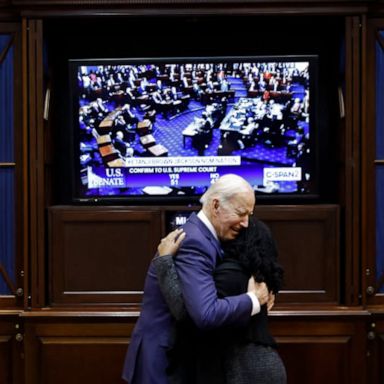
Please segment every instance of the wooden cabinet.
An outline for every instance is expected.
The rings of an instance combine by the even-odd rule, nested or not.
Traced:
[[[273,313],[270,317],[271,329],[279,345],[278,350],[286,366],[288,382],[297,383],[303,383],[320,384],[325,382],[330,383],[366,383],[366,323],[369,313],[365,311],[334,311],[329,312],[324,311],[305,313],[298,315],[285,313],[281,315]]]
[[[0,383],[5,384],[20,384],[24,383],[24,374],[23,363],[24,359],[23,340],[24,336],[23,331],[23,323],[20,321],[19,312],[13,311],[0,311]]]
[[[368,383],[382,383],[384,380],[384,373],[382,368],[384,359],[384,316],[383,312],[377,312],[375,311],[372,316],[369,323],[367,328],[368,332],[368,348],[367,352],[368,368]]]
[[[95,313],[91,312],[83,313],[78,312],[55,312],[24,315],[25,331],[25,352],[26,362],[25,367],[26,377],[25,384],[32,384],[43,383],[47,384],[72,383],[76,384],[93,383],[101,384],[106,383],[121,384],[125,383],[121,378],[122,368],[126,351],[129,344],[129,339],[138,313],[108,312]]]
[[[49,236],[48,240],[49,258],[48,279],[51,283],[47,306],[98,305],[115,305],[136,307],[140,304],[146,270],[160,240],[169,226],[166,220],[170,212],[177,213],[176,207],[95,207],[58,206],[49,208]],[[256,207],[255,214],[270,227],[276,239],[280,256],[280,261],[286,268],[285,286],[279,297],[279,304],[299,303],[316,305],[338,304],[340,300],[338,287],[342,284],[340,273],[339,244],[340,240],[339,217],[339,207],[334,205],[278,206],[260,206]],[[180,211],[184,212],[185,207],[180,207]]]
[[[14,33],[15,73],[15,188],[16,287],[24,288],[24,295],[17,299],[13,296],[0,297],[0,384],[99,383],[121,383],[121,369],[129,339],[139,312],[146,269],[156,250],[157,243],[170,227],[169,218],[176,212],[197,210],[196,206],[82,205],[72,203],[69,182],[71,175],[68,160],[70,112],[66,98],[68,94],[67,60],[80,57],[173,56],[176,45],[178,56],[218,55],[312,54],[314,50],[320,53],[322,87],[317,101],[322,119],[317,128],[323,139],[321,151],[328,154],[332,167],[322,169],[319,176],[323,181],[320,201],[257,204],[256,213],[272,230],[280,250],[280,259],[286,270],[286,281],[271,317],[271,328],[280,346],[279,350],[287,367],[289,383],[380,383],[384,380],[382,366],[384,345],[383,296],[379,286],[377,243],[377,224],[382,225],[380,190],[376,184],[376,170],[382,167],[382,158],[375,153],[378,125],[377,112],[382,110],[378,101],[377,44],[383,48],[384,6],[382,1],[313,0],[301,1],[221,1],[203,2],[157,0],[149,1],[113,0],[108,2],[75,0],[0,0],[0,33]]]
[[[24,314],[25,329],[26,384],[44,383],[49,384],[71,383],[78,384],[89,382],[100,384],[107,383],[122,384],[121,377],[122,366],[137,314],[126,312],[52,312]],[[303,314],[274,311],[270,317],[271,329],[279,345],[279,352],[286,366],[289,381],[299,384],[314,383],[365,383],[366,368],[366,323],[369,313],[365,311],[309,311]]]

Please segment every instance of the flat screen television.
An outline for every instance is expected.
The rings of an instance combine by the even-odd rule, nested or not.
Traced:
[[[309,55],[301,56],[178,58],[92,59],[69,60],[73,125],[74,201],[85,202],[116,201],[116,200],[157,202],[173,200],[197,202],[202,193],[222,174],[235,173],[245,178],[253,187],[256,194],[264,197],[282,199],[315,197],[318,193],[317,164],[316,97],[318,57]]]

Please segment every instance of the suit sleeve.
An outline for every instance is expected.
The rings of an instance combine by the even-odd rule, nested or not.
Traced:
[[[165,256],[159,256],[154,258],[153,263],[155,267],[160,289],[169,308],[173,317],[177,320],[183,320],[187,315],[183,299],[179,278],[178,278],[173,258],[170,254]]]
[[[216,264],[216,249],[208,242],[206,238],[192,238],[187,235],[175,259],[175,264],[180,281],[185,305],[188,313],[198,328],[203,329],[210,329],[226,325],[235,325],[242,326],[247,324],[251,316],[252,308],[252,302],[250,298],[247,294],[243,294],[219,299],[217,293],[213,276],[213,272]]]

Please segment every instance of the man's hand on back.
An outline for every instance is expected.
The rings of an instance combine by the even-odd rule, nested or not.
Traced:
[[[267,286],[264,282],[260,283],[257,283],[254,278],[255,277],[251,277],[249,280],[248,285],[248,292],[252,292],[255,294],[259,301],[260,305],[263,305],[268,302],[269,296],[269,292]]]

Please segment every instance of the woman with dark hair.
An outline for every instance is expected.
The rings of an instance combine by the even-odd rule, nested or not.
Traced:
[[[252,318],[246,327],[223,327],[207,331],[199,330],[189,318],[183,304],[181,290],[172,258],[177,256],[177,247],[173,241],[180,233],[179,229],[163,239],[158,248],[159,256],[154,260],[162,292],[169,307],[176,321],[174,347],[168,352],[169,364],[168,371],[170,383],[177,384],[269,384],[286,384],[286,374],[284,365],[276,351],[276,344],[268,328],[268,304],[262,305],[259,313]],[[252,218],[249,222],[249,226],[240,233],[237,239],[223,244],[223,258],[214,271],[214,278],[218,297],[223,298],[246,292],[249,280],[252,275],[258,283],[265,282],[270,292],[269,308],[273,305],[275,295],[282,286],[283,269],[277,262],[277,249],[269,228],[259,220]]]

